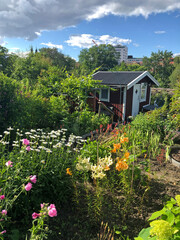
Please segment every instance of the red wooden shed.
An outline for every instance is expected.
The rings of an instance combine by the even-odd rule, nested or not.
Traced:
[[[106,88],[101,89],[98,91],[94,91],[93,96],[89,97],[88,102],[92,109],[96,112],[98,111],[98,103],[102,104],[112,111],[114,114],[114,120],[121,120],[125,121],[130,116],[135,116],[141,111],[143,107],[150,105],[151,97],[151,86],[154,85],[159,86],[158,81],[147,71],[121,71],[117,72],[103,71],[99,71],[92,75],[94,80],[100,80],[102,85],[106,85]]]

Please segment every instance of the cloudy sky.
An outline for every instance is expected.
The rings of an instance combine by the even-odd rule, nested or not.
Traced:
[[[176,55],[180,53],[180,0],[87,0],[0,0],[0,45],[8,48],[10,52],[21,51],[28,51],[32,45],[34,48],[49,47],[56,47],[63,53],[72,57],[78,60],[78,55],[83,48],[88,48],[94,45],[94,40],[96,44],[106,43],[114,45],[119,44],[128,46],[128,54],[137,57],[150,56],[152,52],[156,52],[159,50],[166,50],[171,51]]]

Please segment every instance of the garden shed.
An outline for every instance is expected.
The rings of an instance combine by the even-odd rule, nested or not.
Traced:
[[[116,72],[104,71],[99,71],[92,75],[94,80],[100,80],[102,85],[106,86],[98,91],[94,91],[88,99],[88,103],[91,108],[97,113],[101,106],[108,111],[108,108],[110,113],[112,112],[114,116],[114,121],[121,120],[126,121],[129,116],[135,116],[141,111],[143,107],[150,105],[151,97],[151,86],[159,86],[158,81],[147,71],[120,71]]]

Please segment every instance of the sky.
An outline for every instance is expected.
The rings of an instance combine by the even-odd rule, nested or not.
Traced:
[[[94,46],[94,40],[97,45],[102,44],[111,44],[114,46],[118,44],[124,45],[128,47],[128,55],[133,55],[133,57],[150,57],[152,52],[165,51],[171,51],[175,56],[180,55],[180,0],[88,0],[0,0],[0,45],[7,48],[9,52],[24,53],[28,52],[31,46],[35,49],[39,49],[43,47],[56,47],[60,52],[77,60],[81,50],[87,48]]]

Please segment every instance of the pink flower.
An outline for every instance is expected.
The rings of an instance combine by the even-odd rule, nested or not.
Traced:
[[[9,161],[8,162],[7,161],[5,165],[8,167],[10,166],[11,168],[13,165],[12,166],[13,162]]]
[[[32,215],[32,218],[35,219],[41,215],[39,214],[34,212]]]
[[[33,185],[29,182],[26,186],[25,184],[25,190],[27,191],[31,190],[32,186]]]
[[[2,215],[7,215],[7,210],[2,210],[1,214],[2,212]]]
[[[29,145],[29,143],[30,143],[28,139],[23,139],[22,141],[24,145]]]
[[[48,208],[49,212],[48,210],[48,214],[50,217],[54,217],[57,216],[57,212],[56,208],[54,204],[51,204]]]
[[[31,149],[30,146],[27,146],[26,149],[28,151],[32,150]]]
[[[0,195],[0,200],[1,200],[5,199],[5,195]]]
[[[45,204],[40,204],[42,210],[43,207],[44,209]]]
[[[0,233],[1,234],[7,233],[6,232],[6,230],[5,230],[1,232]]]
[[[50,204],[50,207],[49,205],[48,210],[53,209],[51,208],[56,208],[54,204]]]
[[[36,183],[37,179],[36,180],[36,175],[31,176],[33,175],[30,176],[30,181],[34,183]]]

